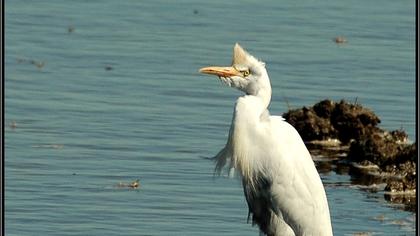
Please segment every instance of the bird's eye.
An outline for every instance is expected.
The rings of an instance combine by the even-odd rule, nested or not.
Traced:
[[[249,69],[247,70],[241,71],[241,73],[242,73],[244,77],[248,76],[250,73]]]

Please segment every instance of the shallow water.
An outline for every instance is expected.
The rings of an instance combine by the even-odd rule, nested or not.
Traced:
[[[230,64],[233,43],[239,42],[252,53],[266,62],[273,88],[272,114],[282,114],[290,106],[294,108],[313,104],[324,98],[356,100],[375,111],[381,118],[381,127],[391,130],[403,128],[414,142],[415,136],[415,14],[414,1],[316,1],[297,2],[293,1],[268,1],[262,5],[254,1],[227,2],[161,1],[38,1],[6,0],[5,109],[6,113],[5,148],[6,206],[5,219],[7,235],[257,235],[257,229],[246,223],[247,208],[239,180],[223,177],[213,179],[213,163],[206,158],[214,155],[225,143],[235,100],[240,93],[221,85],[216,79],[197,74],[198,67],[216,64]],[[401,210],[401,206],[384,201],[383,192],[371,193],[352,185],[350,176],[328,171],[321,174],[328,195],[335,235],[351,235],[358,232],[369,232],[373,235],[415,235],[415,214]],[[137,189],[118,188],[119,182],[128,183],[140,178],[141,187]],[[331,39],[342,34],[348,39],[348,44],[336,45]]]

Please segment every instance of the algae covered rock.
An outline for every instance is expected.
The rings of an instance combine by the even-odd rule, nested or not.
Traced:
[[[291,125],[295,127],[305,141],[332,139],[339,139],[344,144],[349,143],[351,139],[356,139],[363,135],[375,132],[378,128],[376,127],[380,120],[372,111],[357,104],[348,103],[343,100],[337,103],[330,100],[323,100],[309,108],[305,107],[298,109],[291,110],[283,114],[283,116]]]
[[[387,199],[394,202],[400,201],[408,204],[407,206],[410,210],[413,199],[413,194],[416,190],[416,183],[417,175],[416,171],[417,159],[417,143],[408,143],[408,135],[402,130],[387,131],[378,127],[381,121],[377,115],[372,111],[357,103],[350,103],[343,100],[336,102],[327,99],[317,103],[311,107],[303,107],[299,109],[290,110],[282,116],[293,126],[294,126],[306,143],[311,152],[318,155],[331,156],[331,147],[327,145],[322,145],[327,141],[336,140],[341,147],[333,147],[338,152],[333,152],[333,155],[339,155],[361,170],[368,170],[369,175],[376,176],[384,183],[386,183],[385,191],[388,195]],[[347,155],[341,155],[344,150]]]

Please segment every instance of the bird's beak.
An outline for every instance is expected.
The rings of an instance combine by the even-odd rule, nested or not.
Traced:
[[[241,76],[241,73],[233,67],[224,67],[212,66],[210,67],[204,67],[199,70],[200,73],[210,74],[219,76],[220,77],[228,77],[237,76]]]

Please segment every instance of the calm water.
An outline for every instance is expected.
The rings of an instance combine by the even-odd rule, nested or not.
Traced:
[[[235,100],[240,93],[221,85],[216,79],[198,74],[199,67],[215,64],[230,64],[233,44],[239,42],[252,53],[266,62],[273,85],[272,114],[281,114],[287,110],[287,102],[294,108],[313,104],[323,98],[356,100],[372,109],[382,118],[381,126],[387,129],[405,129],[411,140],[415,140],[415,1],[306,1],[298,3],[294,0],[268,1],[262,5],[254,1],[168,1],[40,1],[6,0],[6,125],[6,200],[6,235],[257,235],[257,229],[246,223],[247,209],[239,179],[213,178],[213,163],[204,157],[215,155],[225,143]],[[369,232],[373,235],[415,235],[415,215],[385,201],[382,192],[370,193],[351,185],[350,176],[325,171],[322,176],[329,199],[335,235],[351,235],[358,232]],[[136,190],[116,187],[120,182],[129,183],[139,178],[142,186]],[[331,39],[343,34],[350,42],[339,47]],[[41,68],[36,67],[42,62],[46,64]]]

